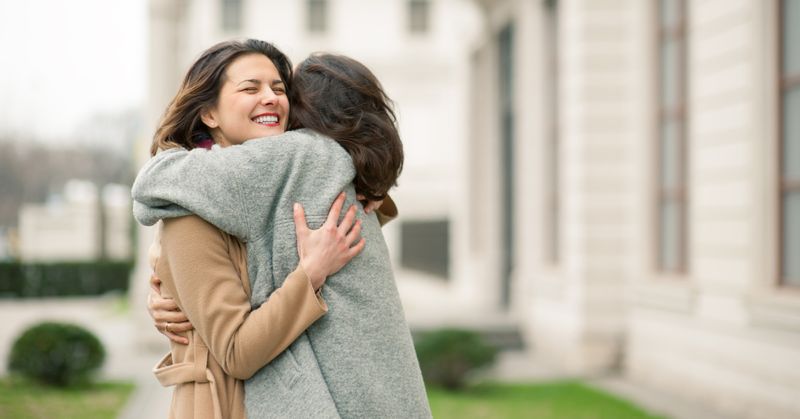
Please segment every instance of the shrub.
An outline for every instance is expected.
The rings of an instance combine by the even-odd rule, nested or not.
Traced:
[[[105,350],[97,337],[87,330],[76,325],[51,322],[45,322],[34,326],[25,331],[13,344],[9,360],[9,370],[50,385],[65,386],[83,382],[89,378],[90,374],[101,366],[105,357]]]
[[[459,389],[465,385],[468,374],[493,363],[496,357],[497,349],[485,343],[480,334],[471,331],[458,329],[441,329],[421,334],[415,343],[416,350],[425,383],[439,385],[449,389]]]
[[[25,298],[32,298],[58,296],[99,295],[110,292],[127,292],[130,273],[133,267],[133,263],[129,261],[50,262],[36,262],[0,261],[0,297]]]

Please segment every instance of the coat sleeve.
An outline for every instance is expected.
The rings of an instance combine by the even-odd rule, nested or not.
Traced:
[[[314,291],[309,279],[300,267],[288,276],[283,286],[276,290],[259,308],[252,310],[225,238],[219,230],[196,216],[190,216],[165,220],[161,239],[162,255],[159,261],[159,268],[168,279],[161,278],[165,285],[172,286],[179,306],[193,324],[197,333],[226,373],[238,379],[247,379],[282,352],[308,327],[325,314],[327,306]]]
[[[162,219],[180,217],[194,213],[211,222],[230,234],[246,240],[248,236],[248,228],[247,219],[240,216],[244,201],[245,192],[241,190],[243,183],[239,181],[240,175],[238,171],[231,169],[242,163],[234,163],[243,157],[235,151],[226,153],[215,153],[202,149],[189,151],[181,148],[174,148],[162,152],[151,158],[139,171],[132,187],[133,211],[135,217],[142,225],[151,225]]]
[[[351,182],[355,173],[349,154],[332,140],[306,130],[298,130],[271,137],[250,140],[243,144],[223,148],[186,150],[181,148],[169,149],[154,156],[141,168],[132,187],[134,214],[138,222],[150,226],[160,219],[178,217],[193,213],[230,234],[246,242],[264,231],[269,220],[273,220],[277,207],[308,196],[315,196],[324,190],[333,197]],[[305,208],[308,215],[315,214],[315,208]]]

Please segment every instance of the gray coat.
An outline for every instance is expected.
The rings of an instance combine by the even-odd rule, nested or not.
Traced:
[[[427,418],[431,415],[420,371],[394,279],[386,246],[377,218],[359,211],[366,243],[364,251],[328,280],[322,291],[329,308],[328,314],[313,325],[282,354],[245,382],[245,401],[248,418]],[[279,286],[298,264],[292,207],[294,201],[304,205],[310,227],[315,229],[324,222],[331,204],[340,191],[348,193],[345,208],[356,201],[352,182],[355,172],[350,155],[332,140],[308,130],[300,130],[221,149],[172,149],[160,153],[147,162],[138,175],[133,187],[134,215],[143,225],[151,225],[161,219],[194,213],[246,243],[252,292],[251,304],[256,308]]]

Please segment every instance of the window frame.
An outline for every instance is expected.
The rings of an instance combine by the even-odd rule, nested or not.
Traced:
[[[776,76],[777,84],[777,118],[778,136],[776,173],[778,202],[777,209],[778,242],[777,263],[777,284],[783,287],[800,288],[800,278],[790,278],[785,270],[786,252],[786,230],[785,207],[788,195],[792,193],[800,193],[800,179],[791,179],[787,176],[784,157],[786,138],[784,122],[785,100],[789,92],[794,89],[800,89],[800,71],[794,74],[788,74],[784,67],[786,59],[785,46],[787,41],[785,37],[785,16],[786,0],[777,0],[778,17],[777,32],[777,72]]]
[[[431,23],[431,0],[407,0],[407,29],[410,34],[415,35],[422,35],[426,34],[430,31]],[[421,25],[414,19],[415,15],[415,5],[423,6],[424,14],[424,18]]]
[[[688,98],[688,28],[689,16],[687,0],[673,0],[679,5],[674,26],[665,26],[663,22],[662,0],[656,2],[655,18],[656,36],[656,79],[657,87],[655,97],[656,120],[655,153],[656,158],[654,163],[655,175],[655,228],[654,265],[656,271],[667,274],[680,275],[687,274],[689,267],[688,257],[689,233],[688,213],[689,201],[689,177],[688,116],[687,108]],[[665,267],[664,252],[664,205],[671,203],[677,205],[679,218],[677,229],[680,235],[677,247],[677,264],[673,267]],[[664,187],[663,176],[665,163],[663,148],[663,128],[670,123],[678,123],[679,128],[675,134],[675,140],[680,150],[675,157],[677,161],[677,173],[674,187]],[[664,104],[663,78],[665,69],[662,50],[665,44],[672,41],[679,50],[676,55],[679,62],[675,69],[677,73],[677,81],[675,101],[669,107]]]
[[[227,32],[236,32],[241,30],[243,25],[243,12],[244,6],[243,4],[244,0],[221,0],[220,3],[221,8],[220,19],[220,23],[222,31]],[[235,8],[235,13],[230,9]]]
[[[328,0],[306,0],[306,32],[314,34],[323,34],[328,32],[328,24],[329,4]],[[315,20],[316,14],[315,14],[319,9],[314,10],[316,4],[321,10],[321,16],[319,21]]]
[[[546,98],[545,109],[549,109],[546,143],[550,159],[546,166],[545,179],[548,179],[545,202],[545,239],[546,247],[545,262],[555,266],[560,263],[561,255],[560,249],[561,237],[560,224],[561,220],[560,167],[559,161],[560,155],[560,133],[558,108],[559,104],[559,68],[558,57],[559,5],[557,0],[543,0],[545,23],[545,44],[544,48],[546,56],[545,85],[550,87]]]

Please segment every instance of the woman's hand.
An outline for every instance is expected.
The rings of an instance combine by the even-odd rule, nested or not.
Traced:
[[[357,200],[362,204],[365,213],[369,213],[374,210],[376,210],[382,206],[383,200],[375,201],[371,201],[367,200],[365,196],[361,194],[357,194]]]
[[[163,298],[160,293],[161,281],[153,274],[150,278],[150,290],[147,307],[149,314],[153,318],[156,329],[174,342],[185,345],[189,343],[187,338],[176,334],[194,329],[192,325],[184,314],[178,307],[174,300],[170,298]]]
[[[329,276],[337,272],[354,257],[364,249],[365,239],[360,238],[361,222],[355,219],[356,211],[356,205],[351,206],[340,224],[337,224],[345,199],[345,194],[341,193],[335,200],[323,225],[317,230],[309,229],[306,220],[304,210],[298,202],[294,206],[294,219],[297,238],[297,247],[301,265],[311,281],[314,290],[318,290]]]

